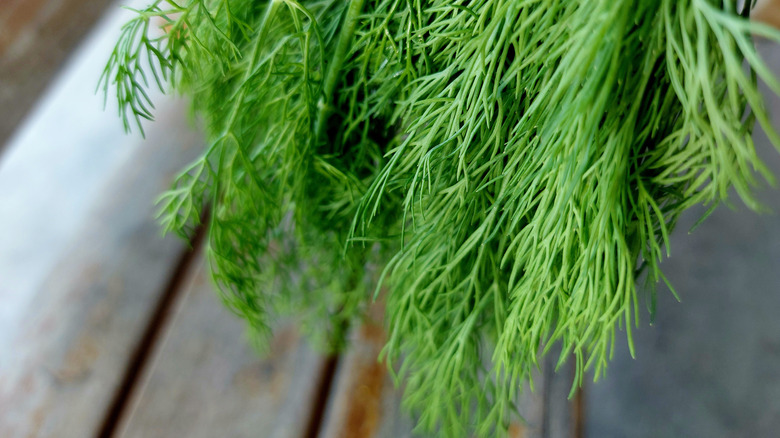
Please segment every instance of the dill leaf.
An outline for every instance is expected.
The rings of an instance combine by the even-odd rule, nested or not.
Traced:
[[[780,42],[780,32],[748,21],[749,9],[738,10],[733,0],[476,0],[470,1],[304,0],[157,0],[126,24],[99,84],[107,94],[113,86],[126,128],[152,117],[148,86],[169,87],[189,95],[206,128],[208,146],[199,159],[184,170],[160,200],[162,227],[187,237],[198,224],[205,204],[211,204],[206,252],[224,303],[247,321],[254,334],[267,335],[269,315],[281,312],[296,314],[315,340],[330,349],[343,347],[346,326],[360,319],[379,288],[385,288],[387,343],[381,355],[405,382],[404,405],[417,414],[419,430],[450,436],[503,436],[514,416],[521,386],[553,345],[561,345],[559,363],[574,357],[577,388],[586,370],[602,375],[621,329],[634,353],[630,330],[639,323],[638,279],[643,271],[651,285],[665,280],[660,264],[670,251],[669,236],[682,212],[697,204],[713,207],[727,200],[731,187],[750,209],[761,209],[751,190],[774,177],[758,158],[751,136],[757,122],[777,148],[780,144],[757,86],[759,79],[780,95],[780,84],[754,49],[753,33]],[[378,282],[369,266],[382,268]]]

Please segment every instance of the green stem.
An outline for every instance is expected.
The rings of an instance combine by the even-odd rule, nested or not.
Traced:
[[[323,88],[323,92],[318,103],[318,112],[315,124],[315,133],[314,140],[316,144],[322,137],[331,108],[330,107],[337,82],[339,78],[339,74],[347,52],[351,44],[358,18],[362,10],[365,0],[351,0],[342,28],[339,35],[337,46],[327,70]]]

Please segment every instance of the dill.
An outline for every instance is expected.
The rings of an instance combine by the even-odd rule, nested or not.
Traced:
[[[748,20],[749,9],[729,0],[477,0],[471,1],[347,0],[180,0],[156,1],[126,24],[100,81],[105,94],[113,87],[126,128],[151,118],[153,105],[145,91],[151,86],[185,92],[205,124],[209,146],[160,199],[162,226],[186,237],[198,223],[204,205],[211,204],[206,250],[213,277],[227,306],[246,320],[259,342],[268,331],[268,314],[287,311],[300,317],[313,337],[332,349],[344,345],[344,327],[362,316],[378,289],[386,287],[388,341],[381,355],[406,382],[404,404],[417,414],[420,431],[440,431],[446,436],[502,436],[515,413],[520,387],[553,344],[561,345],[560,363],[573,356],[577,371],[573,392],[587,369],[601,376],[622,328],[633,353],[630,329],[638,323],[637,278],[644,271],[650,284],[666,281],[659,264],[670,251],[668,237],[681,213],[695,204],[718,206],[732,187],[749,208],[760,209],[751,188],[773,177],[757,156],[751,136],[757,122],[780,147],[757,86],[759,78],[780,95],[780,84],[753,48],[753,34],[780,41],[780,32]],[[378,283],[368,265],[383,267]]]

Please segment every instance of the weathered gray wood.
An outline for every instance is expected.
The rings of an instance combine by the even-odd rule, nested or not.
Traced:
[[[0,150],[54,76],[73,49],[103,14],[105,7],[114,3],[109,0],[1,0],[0,5],[0,113]]]
[[[244,335],[243,322],[225,308],[212,287],[205,269],[200,268],[191,277],[186,295],[182,296],[175,315],[168,327],[165,341],[155,351],[153,365],[143,377],[142,390],[137,392],[118,435],[125,438],[184,437],[242,437],[283,438],[303,437],[309,424],[309,417],[317,400],[318,386],[325,361],[303,342],[293,324],[283,324],[276,328],[268,350],[262,357],[250,347]]]
[[[76,232],[81,229],[90,209],[104,193],[112,175],[127,169],[128,160],[143,145],[138,136],[124,136],[121,122],[112,106],[108,111],[102,111],[102,97],[94,94],[98,78],[122,23],[131,14],[127,11],[117,10],[105,18],[56,79],[0,155],[0,280],[0,352],[6,351],[16,329],[25,324],[20,318],[26,314],[36,291],[40,289],[45,278],[72,243]],[[160,100],[158,93],[152,93],[161,111],[173,111],[169,102]],[[0,108],[0,119],[5,119],[6,112],[15,105],[3,104]],[[5,29],[0,25],[0,35]],[[0,79],[0,89],[5,86]]]
[[[683,300],[677,303],[666,289],[659,288],[657,314],[654,326],[648,328],[646,317],[636,335],[637,360],[632,360],[623,342],[602,381],[589,385],[585,415],[587,436],[600,438],[681,437],[776,437],[780,426],[780,235],[780,190],[763,189],[760,197],[774,212],[760,215],[749,211],[734,197],[735,210],[722,207],[691,234],[685,233],[703,211],[691,212],[679,226],[671,241],[671,257],[662,267]],[[757,148],[776,175],[780,176],[780,155],[770,147],[764,133],[755,134]],[[761,51],[776,73],[780,75],[780,47],[762,44]],[[773,124],[780,129],[780,99],[772,96]]]
[[[124,163],[123,172],[114,176],[104,189],[99,203],[92,208],[66,255],[37,290],[29,306],[18,319],[19,326],[0,355],[0,437],[87,437],[97,433],[132,355],[180,256],[186,249],[183,243],[174,238],[161,238],[152,200],[169,185],[172,174],[197,151],[197,138],[182,120],[179,108],[173,117],[164,113],[160,123],[148,133],[148,140]],[[66,181],[52,181],[53,186],[66,185]]]
[[[325,416],[321,436],[325,438],[400,438],[413,436],[414,420],[400,408],[403,390],[395,387],[387,371],[386,365],[376,360],[385,342],[379,307],[374,307],[372,314],[362,326],[353,331],[349,348],[339,363]],[[533,392],[525,385],[518,408],[525,421],[517,420],[510,425],[509,434],[511,438],[529,438],[574,437],[574,402],[567,399],[573,378],[570,363],[565,364],[558,373],[554,373],[554,361],[558,357],[551,353],[545,360],[543,369],[536,373]]]
[[[111,14],[71,62],[12,141],[0,167],[0,299],[3,304],[0,321],[0,436],[86,436],[96,433],[129,360],[184,245],[173,239],[161,239],[153,215],[153,199],[168,185],[174,172],[198,152],[199,137],[182,117],[182,105],[165,101],[160,106],[161,123],[150,130],[148,142],[123,135],[115,114],[102,112],[100,98],[94,95],[94,87],[118,28],[127,14]]]

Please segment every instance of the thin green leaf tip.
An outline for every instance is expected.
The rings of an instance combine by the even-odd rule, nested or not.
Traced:
[[[343,345],[345,328],[363,316],[379,282],[385,287],[387,342],[382,355],[405,380],[405,405],[417,415],[419,430],[451,436],[503,436],[515,413],[521,386],[553,343],[562,346],[560,359],[575,358],[578,385],[587,369],[601,375],[613,350],[617,330],[626,330],[628,343],[638,318],[637,275],[644,270],[652,284],[664,280],[659,264],[669,249],[668,237],[682,211],[697,204],[714,205],[725,199],[731,187],[750,208],[760,208],[750,189],[772,176],[758,158],[751,137],[756,121],[780,147],[757,85],[759,78],[778,94],[780,85],[754,49],[752,34],[780,41],[779,32],[751,22],[732,0],[524,0],[425,1],[159,0],[137,14],[125,27],[100,84],[116,90],[120,111],[126,122],[152,118],[145,88],[156,83],[187,93],[206,127],[209,146],[159,200],[165,229],[189,236],[209,203],[207,255],[224,302],[260,334],[267,332],[268,315],[286,311],[299,317],[314,338],[334,349]]]

